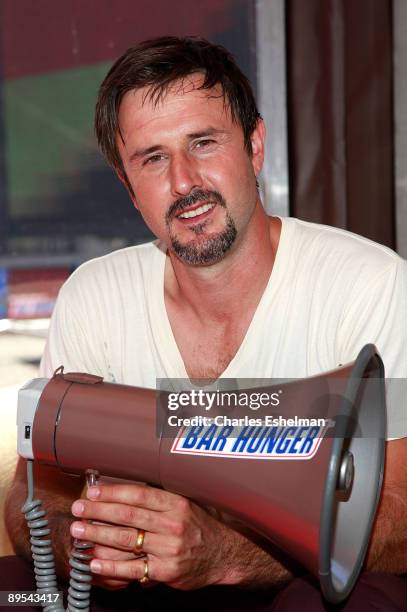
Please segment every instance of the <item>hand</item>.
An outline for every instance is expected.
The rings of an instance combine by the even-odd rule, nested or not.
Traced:
[[[211,584],[228,583],[227,574],[228,553],[226,547],[235,533],[213,518],[204,510],[184,497],[145,485],[134,484],[116,485],[91,486],[87,492],[88,500],[77,500],[72,507],[72,512],[75,516],[104,522],[100,524],[81,522],[73,522],[71,532],[74,537],[95,542],[95,557],[91,563],[91,570],[108,580],[109,584],[127,583],[142,578],[144,571],[144,559],[135,559],[133,551],[136,543],[138,529],[146,530],[142,551],[148,555],[149,575],[151,579],[179,589],[195,589]]]

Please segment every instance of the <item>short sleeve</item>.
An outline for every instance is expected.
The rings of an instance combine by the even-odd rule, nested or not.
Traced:
[[[341,364],[354,360],[362,347],[369,342],[375,344],[384,362],[386,382],[387,424],[387,439],[407,437],[407,262],[395,255],[391,265],[387,266],[367,281],[362,278],[356,283],[349,300],[350,306],[343,320],[340,332],[340,352]]]
[[[55,370],[63,364],[65,371],[85,372],[105,376],[106,372],[105,359],[105,349],[101,335],[101,323],[94,314],[95,310],[76,285],[78,284],[69,279],[61,289],[52,315],[47,339],[40,365],[40,376],[51,377]]]

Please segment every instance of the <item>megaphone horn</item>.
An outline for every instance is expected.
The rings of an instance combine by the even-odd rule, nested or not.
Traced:
[[[353,363],[321,375],[260,388],[270,396],[280,395],[280,414],[303,419],[322,415],[331,427],[309,427],[298,425],[290,427],[216,425],[213,419],[207,426],[175,427],[168,427],[171,412],[168,408],[168,393],[116,384],[104,383],[101,377],[86,374],[57,371],[52,379],[35,379],[20,389],[18,411],[18,449],[21,456],[56,466],[71,474],[82,474],[90,468],[102,475],[147,482],[231,514],[267,538],[311,571],[320,581],[322,592],[329,602],[338,603],[347,597],[355,583],[364,560],[382,485],[385,441],[385,401],[383,364],[374,346],[366,345]],[[247,418],[247,408],[236,405],[228,409],[227,416],[237,419]],[[254,389],[241,390],[250,396]]]

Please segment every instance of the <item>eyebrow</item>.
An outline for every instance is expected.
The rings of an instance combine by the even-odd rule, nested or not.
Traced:
[[[134,160],[142,158],[150,154],[160,150],[162,149],[162,145],[158,144],[145,149],[138,149],[131,154],[130,158],[130,162],[134,161]]]
[[[200,138],[222,134],[226,134],[226,131],[215,128],[208,128],[198,132],[189,133],[186,137],[189,141]],[[162,144],[158,144],[144,149],[136,149],[132,154],[129,161],[131,162],[137,159],[139,159],[161,150],[164,148]]]

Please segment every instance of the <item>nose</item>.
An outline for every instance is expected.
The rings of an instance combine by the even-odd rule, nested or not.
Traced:
[[[172,194],[176,197],[188,195],[196,188],[202,188],[202,182],[198,166],[196,160],[192,159],[187,153],[183,152],[172,156],[170,167],[170,177]]]

